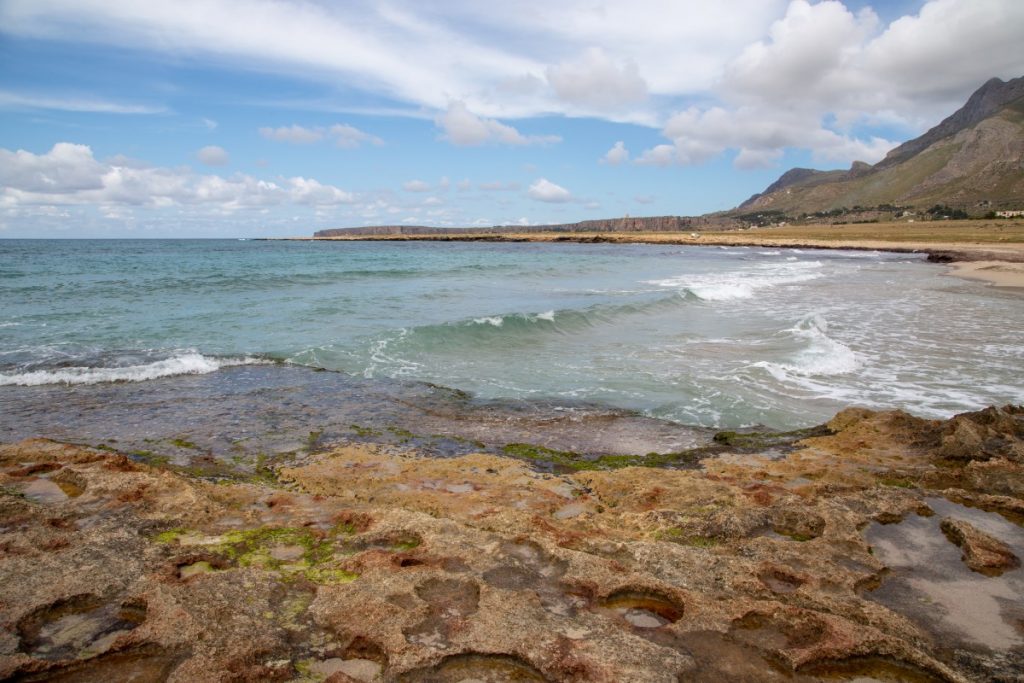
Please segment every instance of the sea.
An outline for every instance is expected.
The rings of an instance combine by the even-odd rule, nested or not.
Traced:
[[[784,431],[820,424],[847,406],[903,410],[922,417],[941,418],[993,404],[1024,403],[1024,295],[953,277],[918,253],[633,244],[210,240],[0,240],[0,442],[39,436],[86,443],[130,446],[183,444],[215,454],[279,452],[362,438],[414,444],[449,453],[515,441],[592,452],[645,452],[684,448],[703,431],[758,426]]]

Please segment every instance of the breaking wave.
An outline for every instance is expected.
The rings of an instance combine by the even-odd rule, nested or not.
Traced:
[[[828,324],[820,315],[814,314],[804,318],[792,328],[784,332],[805,345],[803,349],[795,354],[788,362],[775,362],[761,361],[752,365],[766,369],[778,381],[792,380],[794,376],[828,376],[852,373],[861,367],[863,361],[857,353],[844,344],[828,336]]]
[[[720,301],[751,298],[761,291],[784,285],[800,283],[824,277],[821,261],[798,261],[796,262],[772,263],[737,272],[712,273],[699,275],[688,275],[660,280],[646,281],[646,283],[662,287],[683,289],[706,301]]]
[[[108,367],[64,367],[53,369],[45,369],[9,374],[0,373],[0,386],[7,385],[34,386],[57,384],[95,384],[109,382],[138,382],[178,375],[197,375],[211,373],[225,367],[271,362],[257,357],[229,358],[213,357],[190,351],[172,357],[143,364]]]

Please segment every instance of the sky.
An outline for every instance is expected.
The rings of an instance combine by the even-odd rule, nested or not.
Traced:
[[[0,237],[260,237],[309,235],[323,228],[403,224],[463,227],[555,223],[624,216],[695,215],[733,208],[795,166],[829,169],[880,160],[893,146],[922,133],[956,110],[985,80],[1024,76],[1024,0],[817,0],[507,0],[497,4],[468,0],[0,0]]]

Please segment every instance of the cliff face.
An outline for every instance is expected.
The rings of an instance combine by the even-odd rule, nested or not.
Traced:
[[[856,161],[849,171],[816,171],[809,169],[791,169],[765,190],[738,207],[738,211],[777,210],[789,213],[826,211],[837,208],[858,206],[871,207],[885,204],[908,205],[923,208],[939,203],[966,209],[989,208],[1019,208],[1024,206],[1024,76],[1007,82],[992,78],[970,97],[963,107],[926,133],[893,149],[882,161],[873,166]]]
[[[727,218],[709,216],[701,217],[662,216],[658,217],[630,217],[582,221],[577,223],[524,226],[511,225],[480,228],[454,228],[392,225],[328,229],[315,232],[314,237],[319,238],[376,235],[436,235],[473,233],[487,234],[553,232],[667,232],[729,227],[735,222]]]

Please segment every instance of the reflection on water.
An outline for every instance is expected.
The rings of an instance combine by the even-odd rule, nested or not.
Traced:
[[[1008,545],[1018,557],[1024,555],[1024,530],[996,514],[959,505],[940,498],[930,498],[926,501],[936,514],[930,517],[912,516],[897,524],[874,524],[867,530],[867,538],[876,557],[893,571],[877,589],[866,596],[907,616],[940,643],[947,646],[1000,651],[1014,650],[1024,656],[1024,570],[1017,568],[994,578],[971,571],[961,559],[961,549],[948,540],[940,528],[941,519],[949,517],[964,520]]]

